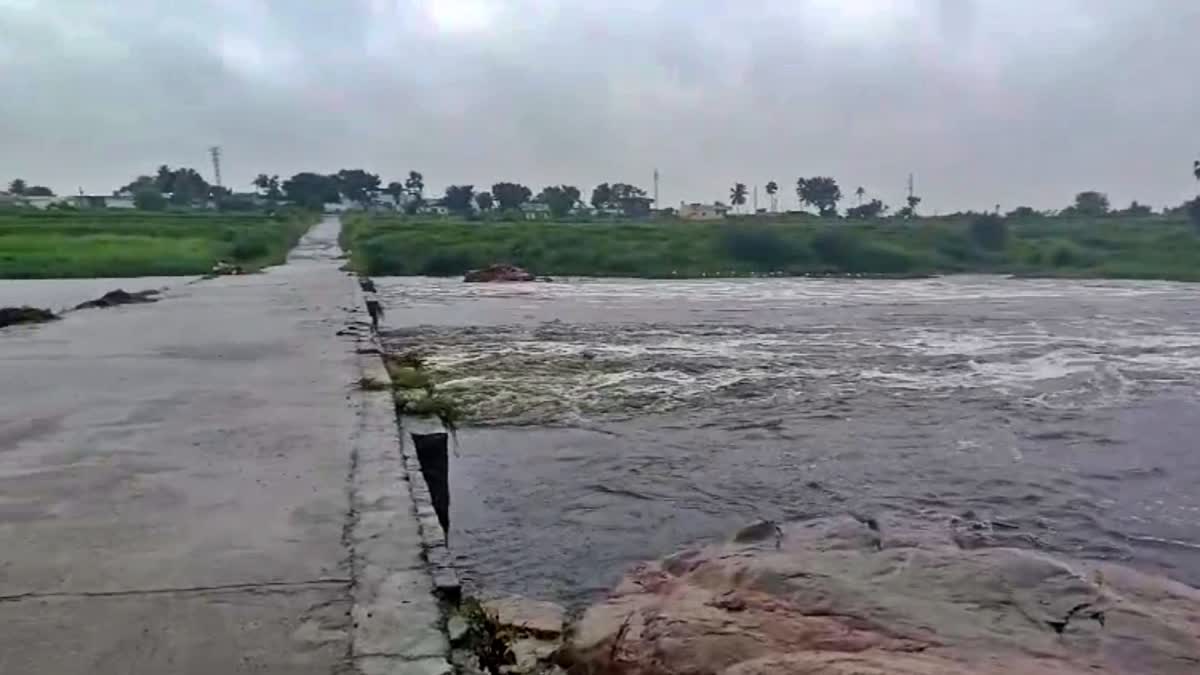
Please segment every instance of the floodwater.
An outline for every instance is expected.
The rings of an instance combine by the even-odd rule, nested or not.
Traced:
[[[794,519],[839,513],[964,516],[979,520],[1004,543],[1119,561],[1200,584],[1200,286],[1159,282],[1020,280],[992,277],[953,277],[912,281],[791,279],[690,281],[578,280],[547,284],[471,285],[449,279],[377,279],[386,304],[390,347],[423,351],[448,390],[459,390],[471,417],[452,460],[452,545],[470,585],[579,604],[609,589],[631,563],[724,536],[755,518]]]
[[[0,280],[0,307],[21,306],[30,306],[48,309],[57,312],[73,307],[83,302],[98,298],[111,290],[122,289],[129,292],[168,288],[189,282],[193,277],[137,277],[129,278],[38,279],[34,280]]]

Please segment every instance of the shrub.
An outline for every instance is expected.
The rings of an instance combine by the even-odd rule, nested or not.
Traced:
[[[721,245],[727,254],[736,259],[750,263],[769,267],[783,265],[792,261],[796,256],[796,249],[791,243],[772,230],[764,228],[752,228],[733,226],[725,229],[721,237]]]
[[[1196,229],[1200,231],[1200,197],[1197,198],[1189,202],[1186,207],[1188,218]]]
[[[438,252],[426,259],[418,272],[424,276],[456,276],[461,275],[476,266],[469,255],[461,251],[449,251],[445,252]]]
[[[246,261],[264,257],[270,253],[270,245],[265,237],[253,233],[243,232],[235,237],[231,251],[231,255],[235,260]]]
[[[165,196],[160,192],[156,190],[142,190],[134,195],[134,204],[137,209],[152,211],[162,211],[167,208],[168,202]]]
[[[978,216],[972,220],[969,230],[971,239],[981,248],[990,251],[999,251],[1004,249],[1008,239],[1008,229],[1007,224],[1003,218],[994,214],[986,214]]]

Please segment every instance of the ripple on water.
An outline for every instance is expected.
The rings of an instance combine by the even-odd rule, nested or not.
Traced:
[[[463,397],[474,428],[464,430],[453,467],[455,546],[475,584],[579,603],[609,587],[629,563],[724,535],[753,518],[804,518],[849,510],[963,514],[1011,525],[1011,542],[1144,565],[1200,584],[1199,458],[1192,449],[1200,428],[1200,317],[1192,286],[1166,283],[1023,280],[971,277],[909,281],[749,280],[666,282],[607,280],[513,286],[466,285],[444,280],[379,280],[392,320],[405,324],[386,339],[390,348],[426,351],[443,387]]]

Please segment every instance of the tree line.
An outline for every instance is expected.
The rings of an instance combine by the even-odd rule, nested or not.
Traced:
[[[259,174],[252,183],[262,197],[271,201],[284,200],[306,208],[319,209],[326,204],[347,200],[365,207],[374,203],[381,194],[390,196],[395,204],[409,214],[415,214],[431,202],[426,199],[424,177],[419,171],[410,171],[406,179],[384,183],[380,176],[361,169],[344,169],[330,175],[304,171],[282,181],[278,175]],[[581,191],[577,186],[563,184],[546,186],[535,195],[530,187],[515,182],[502,181],[492,184],[488,190],[477,190],[472,184],[455,184],[446,187],[442,196],[433,202],[453,213],[467,215],[477,212],[515,211],[530,203],[543,204],[554,217],[563,217],[583,204]],[[616,209],[627,216],[648,215],[653,203],[644,190],[627,183],[601,183],[592,190],[590,204],[597,209]]]
[[[1153,214],[1153,208],[1135,200],[1125,209],[1113,209],[1107,194],[1096,191],[1084,191],[1076,194],[1072,204],[1058,211],[1039,211],[1027,206],[1019,206],[1007,212],[1004,216],[1024,218],[1050,215],[1067,217],[1076,216],[1094,217],[1115,216],[1148,216]],[[821,217],[841,217],[837,207],[843,198],[842,191],[836,180],[826,176],[806,177],[797,178],[795,190],[798,204],[815,209]],[[856,205],[845,209],[845,217],[851,219],[869,219],[886,216],[890,207],[877,198],[865,201],[867,190],[860,186],[855,189]],[[1164,209],[1165,213],[1183,210],[1200,228],[1200,196],[1179,206]],[[745,183],[735,182],[730,189],[729,200],[735,211],[746,203],[748,191]],[[906,205],[896,212],[897,217],[908,218],[915,217],[922,197],[910,193],[905,199]],[[779,184],[771,179],[764,187],[771,202],[771,212],[778,211]],[[1200,160],[1195,160],[1192,169],[1193,176],[1200,182]],[[968,212],[960,215],[982,215],[989,212]],[[1000,205],[996,205],[993,215],[1000,215]]]

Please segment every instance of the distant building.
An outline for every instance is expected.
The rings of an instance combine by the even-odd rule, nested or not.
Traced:
[[[68,201],[78,208],[83,209],[100,209],[107,208],[107,201],[111,198],[103,195],[81,195],[71,196]]]
[[[120,195],[105,198],[105,202],[106,208],[113,209],[136,209],[136,204],[134,199],[132,196]]]
[[[551,218],[552,212],[548,204],[537,202],[530,202],[522,204],[520,208],[526,220],[543,220]]]
[[[446,216],[450,214],[450,209],[445,205],[441,199],[439,199],[432,202],[425,203],[417,209],[417,213],[423,215],[429,215]]]
[[[689,204],[681,203],[678,214],[681,219],[688,220],[719,220],[725,218],[729,210],[727,206],[719,203],[711,204],[693,203]]]

